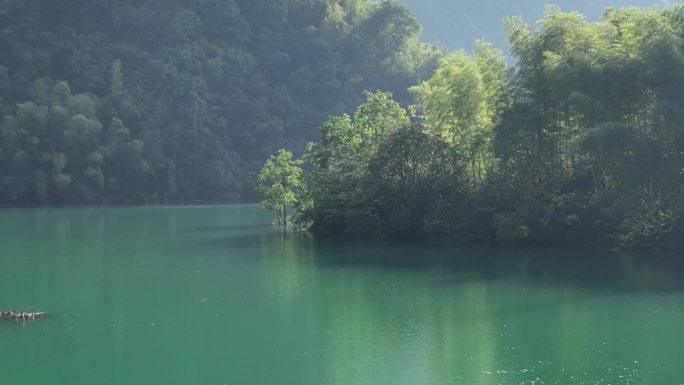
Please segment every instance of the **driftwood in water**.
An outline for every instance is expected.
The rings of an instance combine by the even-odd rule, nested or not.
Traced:
[[[0,311],[0,319],[9,319],[27,321],[32,321],[38,319],[47,317],[47,312],[38,312],[16,311]]]

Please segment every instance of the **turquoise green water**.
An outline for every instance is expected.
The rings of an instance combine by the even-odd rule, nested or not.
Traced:
[[[6,384],[56,384],[273,385],[570,384],[684,384],[684,286],[680,261],[607,255],[592,251],[545,250],[449,246],[324,243],[282,233],[270,224],[272,216],[252,206],[0,210],[0,309],[23,308],[48,311],[51,317],[29,324],[0,321],[0,378]]]

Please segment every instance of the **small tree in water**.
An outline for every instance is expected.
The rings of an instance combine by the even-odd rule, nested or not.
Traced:
[[[304,185],[301,166],[303,162],[300,160],[294,159],[293,154],[289,151],[282,149],[276,155],[272,155],[265,163],[258,176],[258,181],[257,190],[261,200],[260,204],[263,208],[276,211],[278,219],[278,224],[287,227],[287,208],[296,204],[299,195],[303,191]]]

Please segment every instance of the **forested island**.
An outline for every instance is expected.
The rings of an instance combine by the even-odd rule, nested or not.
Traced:
[[[471,53],[457,52],[441,59],[434,76],[410,88],[417,104],[406,109],[387,92],[370,93],[354,114],[332,117],[322,126],[320,142],[309,145],[302,161],[295,161],[285,149],[268,161],[260,177],[262,195],[295,205],[298,222],[315,234],[366,239],[417,239],[434,238],[464,241],[517,241],[607,245],[628,248],[680,249],[683,245],[684,181],[684,7],[664,9],[607,9],[601,22],[588,23],[582,15],[549,8],[544,18],[532,26],[519,18],[508,19],[505,25],[517,64],[508,69],[503,53],[480,41]],[[271,199],[264,206],[278,209]],[[304,173],[296,170],[305,162]]]

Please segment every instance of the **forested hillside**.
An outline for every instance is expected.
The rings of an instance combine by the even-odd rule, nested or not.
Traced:
[[[322,126],[320,143],[312,144],[303,158],[309,165],[302,182],[292,170],[299,165],[282,156],[271,161],[282,164],[288,178],[274,178],[275,172],[262,173],[261,185],[280,187],[260,190],[271,196],[279,194],[298,208],[300,225],[309,226],[315,234],[359,238],[404,239],[443,238],[455,240],[561,242],[617,245],[627,248],[684,249],[684,5],[663,9],[612,9],[598,22],[590,23],[579,13],[550,12],[534,25],[515,17],[505,24],[517,64],[508,70],[504,54],[485,43],[478,43],[470,55],[459,51],[441,60],[433,77],[411,88],[417,107],[406,110],[387,93],[370,93],[354,114],[334,117]],[[292,187],[294,195],[280,194]]]
[[[510,47],[502,23],[505,18],[516,16],[521,16],[527,20],[536,20],[542,17],[545,5],[552,4],[559,7],[564,11],[577,11],[585,15],[591,20],[599,20],[605,8],[634,6],[641,7],[670,5],[677,1],[665,0],[520,0],[512,1],[492,0],[399,0],[414,12],[424,26],[423,38],[427,41],[438,41],[451,49],[470,49],[476,39],[484,39],[505,50]]]
[[[0,5],[0,117],[0,204],[174,201],[227,201],[252,197],[254,177],[267,154],[282,146],[300,149],[329,115],[346,112],[363,99],[362,90],[391,89],[400,100],[409,101],[408,86],[431,76],[442,51],[419,43],[420,24],[407,9],[393,2],[373,2],[367,0],[1,0]]]

